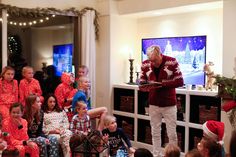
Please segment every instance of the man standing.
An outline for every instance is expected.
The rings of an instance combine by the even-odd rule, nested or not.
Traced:
[[[166,124],[168,139],[169,137],[169,143],[177,144],[176,124],[177,118],[176,97],[176,93],[175,88],[183,86],[183,79],[181,71],[180,71],[178,63],[175,58],[174,58],[161,54],[161,50],[159,46],[153,45],[147,49],[148,60],[147,60],[142,63],[140,80],[140,84],[145,84],[139,86],[140,90],[144,90],[149,91],[149,96],[148,100],[149,104],[149,112],[151,120],[150,121],[152,133],[153,153],[154,157],[158,157],[160,153],[161,149],[161,132],[162,116],[164,119]]]

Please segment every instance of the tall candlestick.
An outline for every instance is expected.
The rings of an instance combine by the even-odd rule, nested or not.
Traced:
[[[130,79],[128,83],[129,84],[135,84],[133,81],[133,63],[134,59],[129,59],[130,65]]]

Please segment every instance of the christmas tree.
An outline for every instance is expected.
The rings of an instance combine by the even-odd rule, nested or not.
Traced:
[[[22,56],[22,52],[21,43],[20,37],[17,35],[10,35],[12,36],[8,36],[8,49],[9,53],[8,60],[8,65],[14,68],[15,70],[15,79],[19,81],[23,78],[22,77],[21,72],[23,67],[27,65],[26,61],[25,60]]]

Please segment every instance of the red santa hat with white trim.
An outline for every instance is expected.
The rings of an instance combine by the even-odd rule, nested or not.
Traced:
[[[224,131],[224,123],[222,122],[211,120],[207,121],[203,124],[203,131],[206,136],[212,139],[221,144],[223,144],[223,143],[222,139],[223,141]]]

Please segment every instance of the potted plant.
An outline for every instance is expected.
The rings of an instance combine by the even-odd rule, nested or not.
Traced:
[[[235,77],[231,78],[229,78],[222,76],[216,75],[215,78],[215,84],[218,85],[219,89],[218,92],[218,96],[222,98],[224,102],[222,106],[222,108],[227,114],[230,122],[233,128],[236,129],[236,81]]]

